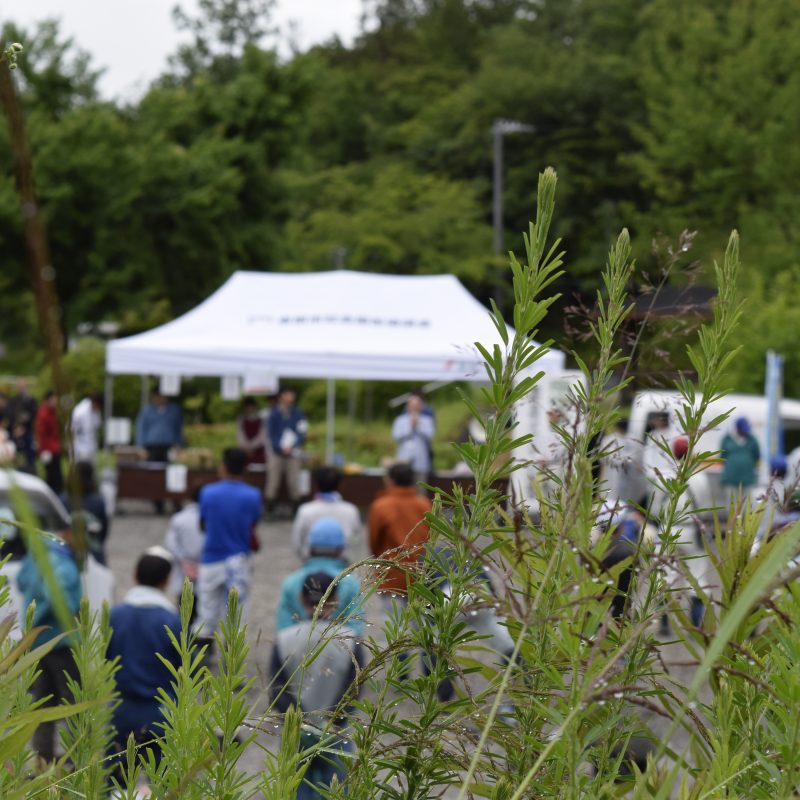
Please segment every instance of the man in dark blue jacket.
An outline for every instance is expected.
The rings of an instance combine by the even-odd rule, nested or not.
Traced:
[[[171,448],[184,446],[183,421],[181,410],[177,405],[168,401],[167,397],[157,390],[152,393],[151,403],[139,412],[136,422],[136,445],[147,450],[148,460],[158,462],[164,462],[168,460],[168,452]]]
[[[277,403],[267,418],[267,433],[270,452],[269,456],[266,495],[268,511],[273,509],[284,475],[290,500],[296,509],[301,499],[299,484],[302,448],[304,444],[308,426],[305,416],[296,405],[296,395],[293,389],[285,387],[280,390]]]
[[[110,619],[112,633],[108,650],[109,658],[119,657],[120,667],[116,677],[121,703],[114,711],[113,724],[116,730],[115,740],[120,749],[125,747],[129,735],[133,733],[138,741],[145,741],[161,731],[157,726],[163,719],[162,705],[158,695],[159,688],[171,693],[171,675],[166,665],[160,660],[159,655],[178,666],[179,656],[168,634],[168,628],[177,638],[180,634],[181,623],[176,609],[165,593],[172,565],[169,552],[158,546],[146,551],[138,561],[135,574],[136,584],[127,594],[123,602],[112,609]]]

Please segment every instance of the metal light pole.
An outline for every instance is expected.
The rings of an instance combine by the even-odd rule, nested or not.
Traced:
[[[492,124],[493,148],[493,214],[494,252],[500,255],[503,251],[503,136],[518,133],[530,133],[535,131],[534,126],[517,121],[505,119],[496,119]]]

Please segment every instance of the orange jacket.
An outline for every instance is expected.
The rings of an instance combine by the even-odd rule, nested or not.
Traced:
[[[369,537],[372,554],[377,557],[383,557],[402,564],[413,564],[419,559],[429,534],[428,526],[423,521],[425,513],[431,510],[432,505],[429,499],[418,494],[415,487],[391,486],[374,501],[369,511]],[[407,590],[407,575],[402,568],[390,568],[382,584],[382,590],[405,594]]]

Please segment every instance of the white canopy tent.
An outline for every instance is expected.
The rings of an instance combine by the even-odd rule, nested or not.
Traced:
[[[501,341],[487,311],[453,275],[397,276],[339,270],[319,273],[236,272],[204,302],[177,319],[147,332],[110,342],[105,363],[108,374],[212,376],[241,376],[271,374],[286,378],[324,378],[329,380],[329,437],[332,433],[332,388],[334,379],[429,381],[487,381],[486,374],[474,341],[489,347]],[[564,353],[552,351],[537,365],[546,372],[560,372],[564,365]]]

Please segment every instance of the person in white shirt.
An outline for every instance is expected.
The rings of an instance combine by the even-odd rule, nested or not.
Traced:
[[[198,486],[193,491],[191,501],[185,504],[183,508],[171,517],[164,545],[174,559],[174,565],[170,577],[169,590],[172,595],[180,597],[184,581],[187,577],[194,587],[205,539],[200,520],[199,494],[202,487]]]
[[[98,435],[102,422],[101,414],[102,398],[98,395],[91,395],[83,399],[74,407],[71,418],[72,450],[72,461],[77,462],[87,462],[95,464],[98,451]]]
[[[644,476],[643,457],[643,444],[628,434],[628,420],[619,420],[615,431],[603,443],[603,450],[606,454],[602,461],[602,472],[603,488],[608,497],[620,499],[626,503],[640,503],[649,488]]]
[[[355,545],[363,534],[363,528],[360,513],[355,505],[343,499],[338,490],[341,474],[335,467],[327,466],[318,469],[314,475],[317,491],[314,499],[299,506],[292,526],[292,548],[302,562],[307,560],[310,555],[308,539],[312,527],[322,517],[331,517],[341,524],[345,537],[344,549],[341,556],[349,562],[354,560],[355,552]]]
[[[431,446],[435,433],[435,422],[433,416],[429,413],[425,413],[425,405],[422,396],[418,393],[412,393],[407,402],[406,411],[394,420],[392,431],[393,438],[398,444],[396,460],[410,464],[418,480],[427,478],[431,472],[432,465],[431,452]]]

